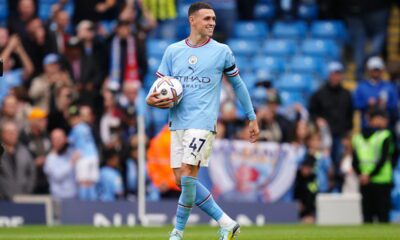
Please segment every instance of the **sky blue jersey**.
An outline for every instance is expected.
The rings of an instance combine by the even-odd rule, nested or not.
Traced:
[[[75,150],[79,150],[80,153],[82,157],[98,157],[98,154],[94,138],[91,131],[90,126],[85,123],[81,122],[72,128],[68,138],[69,142],[74,149]]]
[[[235,64],[235,59],[232,52],[228,46],[220,43],[210,38],[204,44],[193,46],[187,39],[170,45],[165,52],[158,70],[156,74],[158,77],[167,76],[171,76],[177,79],[182,83],[183,89],[183,96],[181,102],[176,106],[170,109],[169,118],[170,130],[193,129],[200,129],[216,131],[216,123],[218,115],[220,103],[220,96],[223,72],[227,75],[231,81],[238,98],[243,106],[248,119],[254,120],[255,116],[248,92],[243,83],[238,75],[239,71]],[[235,88],[236,84],[240,88]],[[233,80],[236,81],[234,85]]]

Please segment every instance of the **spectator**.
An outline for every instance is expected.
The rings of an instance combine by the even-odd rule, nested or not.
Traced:
[[[76,164],[76,177],[79,187],[79,198],[82,200],[95,200],[97,197],[95,185],[99,178],[99,157],[95,142],[89,126],[84,122],[82,120],[80,116],[78,106],[71,106],[68,111],[68,119],[71,126],[71,132],[69,133],[68,140],[69,143],[74,150],[79,152],[80,156]]]
[[[53,129],[60,128],[66,132],[70,132],[70,126],[67,120],[68,114],[68,110],[73,100],[73,95],[71,86],[61,86],[51,93],[50,99],[50,103],[48,119],[48,127],[47,125],[48,132],[52,132]]]
[[[60,59],[59,55],[53,53],[49,54],[44,58],[43,63],[44,72],[40,75],[33,79],[31,86],[29,89],[29,95],[33,101],[35,106],[45,110],[49,110],[50,104],[50,97],[62,86],[68,86],[72,85],[72,81],[67,73],[61,69],[60,63]]]
[[[44,171],[48,178],[50,186],[50,192],[53,198],[57,200],[75,198],[77,195],[77,185],[75,177],[75,167],[80,154],[74,153],[68,144],[67,139],[65,132],[61,129],[54,129],[51,133],[51,143],[52,147],[50,153],[46,157],[44,168]]]
[[[137,135],[133,137],[132,136],[129,148],[129,155],[125,162],[124,162],[122,167],[123,173],[124,186],[125,186],[127,197],[129,199],[132,197],[137,196],[138,184],[138,150],[139,144]]]
[[[10,33],[15,34],[22,38],[26,38],[27,34],[26,27],[29,21],[33,19],[36,15],[36,6],[34,0],[19,0],[18,2],[17,11],[15,11],[10,12],[15,14],[11,14],[8,20],[8,28],[10,32]]]
[[[368,112],[367,119],[368,123],[361,133],[354,135],[352,139],[353,153],[353,167],[359,178],[361,194],[362,194],[362,206],[364,222],[369,223],[373,223],[375,216],[381,222],[389,222],[389,212],[391,207],[390,202],[391,201],[390,194],[392,182],[392,159],[394,155],[396,146],[394,139],[391,133],[388,129],[388,117],[385,111],[380,109],[373,109]]]
[[[357,174],[354,170],[353,166],[352,165],[353,160],[352,155],[351,137],[349,134],[348,136],[343,138],[343,144],[342,142],[343,148],[340,169],[344,177],[344,179],[342,188],[342,192],[345,193],[358,193],[359,191],[359,183]]]
[[[159,191],[162,198],[178,198],[180,194],[179,188],[176,184],[174,175],[169,163],[170,155],[170,150],[169,146],[170,142],[170,132],[167,125],[162,130],[157,136],[150,140],[149,147],[147,151],[147,166],[149,177],[152,182]]]
[[[362,81],[358,84],[353,97],[354,105],[356,109],[361,111],[362,123],[362,128],[366,128],[366,114],[369,109],[378,107],[385,111],[389,113],[389,126],[392,130],[398,117],[397,103],[399,101],[395,86],[389,82],[383,80],[383,71],[385,67],[383,60],[379,57],[372,57],[368,59],[366,66],[368,73],[368,78]]]
[[[48,31],[49,37],[51,41],[56,43],[56,50],[55,52],[61,55],[65,53],[65,51],[70,35],[67,33],[68,27],[70,23],[70,19],[67,11],[57,11],[54,17],[54,21],[50,23]]]
[[[99,127],[98,122],[95,115],[94,116],[93,109],[88,105],[80,105],[79,110],[80,116],[83,122],[87,124],[91,129],[92,134],[95,140],[97,148],[99,149],[101,146],[101,138],[99,132]]]
[[[49,193],[49,188],[46,176],[44,173],[43,168],[45,162],[45,158],[51,148],[49,139],[46,131],[47,123],[47,116],[46,112],[41,109],[37,108],[32,108],[28,116],[28,125],[24,128],[20,134],[20,143],[24,145],[30,152],[36,167],[36,180],[35,184],[34,193],[40,194],[44,194]]]
[[[123,136],[124,140],[128,140],[130,138],[134,135],[136,135],[138,131],[137,126],[137,115],[139,111],[139,101],[138,97],[141,85],[140,82],[134,81],[132,82],[125,82],[123,88],[123,92],[118,99],[118,106],[121,111],[121,116],[123,132]]]
[[[121,166],[119,153],[112,149],[105,151],[105,157],[106,165],[101,168],[98,186],[99,192],[99,199],[103,201],[114,201],[123,197],[124,190],[123,185],[122,178],[121,174],[118,169],[120,169]]]
[[[127,0],[125,5],[122,7],[120,12],[118,16],[118,20],[123,21],[127,21],[133,23],[133,31],[145,37],[144,35],[155,28],[157,26],[157,22],[152,13],[148,9],[143,7],[142,2],[143,1]]]
[[[18,143],[18,127],[16,123],[12,121],[5,121],[0,126],[1,139],[4,146],[5,151],[1,157],[0,186],[0,199],[11,199],[17,194],[30,194],[33,190],[36,176],[34,162],[28,150],[22,145]]]
[[[13,95],[7,95],[4,99],[2,104],[0,116],[0,123],[7,121],[12,121],[16,123],[19,128],[24,126],[24,119],[19,119],[17,114],[18,108],[18,99]]]
[[[298,199],[300,203],[300,217],[303,223],[315,223],[315,199],[317,191],[316,175],[314,171],[315,165],[315,158],[310,155],[306,155],[306,157],[300,166],[296,176],[295,185],[295,194],[294,192],[295,199]]]
[[[279,142],[277,143],[281,142],[282,138],[282,130],[279,125],[277,121],[273,118],[273,114],[271,110],[267,106],[263,106],[258,108],[257,113],[257,118],[259,122],[260,130],[259,140],[262,141]]]
[[[342,143],[343,139],[351,132],[353,125],[353,107],[351,93],[342,86],[343,76],[343,67],[341,63],[337,62],[331,62],[328,66],[328,81],[316,92],[312,95],[309,103],[311,118],[318,123],[327,123],[331,133],[332,137],[331,157],[335,167],[335,172],[339,174],[340,156],[343,149]]]
[[[280,140],[278,141],[282,143],[285,142],[290,142],[293,140],[295,128],[294,123],[289,120],[283,115],[278,112],[278,109],[280,105],[281,100],[279,94],[275,91],[269,91],[268,94],[266,107],[271,115],[266,117],[269,121],[269,125],[270,124],[274,123],[274,129],[276,136],[275,134],[275,140]],[[266,125],[264,125],[268,123],[264,120],[264,122],[261,122],[260,129],[267,129]],[[278,126],[279,128],[281,133],[276,132]],[[282,136],[279,137],[278,135]]]
[[[118,0],[88,0],[82,1],[78,0],[74,0],[74,12],[73,19],[74,25],[76,25],[83,20],[89,20],[96,23],[101,20],[109,20],[116,19],[118,6],[117,5]]]
[[[0,103],[3,99],[1,98],[8,94],[9,90],[13,87],[22,86],[24,82],[28,80],[34,70],[33,65],[22,44],[17,36],[13,34],[9,39],[8,35],[8,31],[4,28],[0,28],[0,39],[5,42],[0,44],[1,48],[0,52],[0,56],[3,60],[4,65],[3,68],[3,75],[2,83],[0,89]],[[18,64],[20,60],[22,63],[22,68]]]
[[[141,81],[147,72],[147,58],[145,52],[144,39],[138,34],[133,35],[131,31],[131,22],[123,21],[119,21],[116,30],[116,34],[112,36],[109,42],[110,65],[109,78],[109,85],[112,90],[119,91],[124,82],[131,81]]]
[[[90,101],[96,98],[95,92],[99,90],[106,76],[108,62],[106,56],[105,44],[96,38],[95,31],[95,27],[93,23],[87,20],[83,20],[76,26],[77,35],[79,42],[78,47],[80,51],[80,56],[76,59],[77,61],[70,62],[72,72],[76,83],[81,94],[81,99],[85,102],[95,106],[95,103]]]
[[[354,0],[350,1],[342,0],[338,2],[342,5],[343,14],[348,26],[350,43],[353,51],[353,59],[356,65],[356,80],[362,80],[364,65],[367,56],[381,55],[384,49],[387,33],[387,28],[391,2],[390,0],[372,0],[368,1],[360,0]],[[366,51],[366,45],[370,46],[370,51]]]
[[[119,112],[116,106],[115,100],[113,95],[111,91],[105,90],[103,93],[105,111],[103,115],[100,120],[100,134],[102,142],[107,148],[115,148],[115,144],[120,141],[119,139],[121,135],[121,120],[119,117]]]
[[[244,121],[243,120],[238,118],[237,113],[237,109],[234,102],[232,101],[228,101],[221,104],[221,107],[220,120],[224,125],[226,129],[224,138],[233,139],[239,136],[236,136],[244,125]]]
[[[42,64],[44,58],[47,54],[57,52],[57,47],[56,42],[51,40],[43,25],[42,21],[38,18],[33,18],[28,22],[26,27],[27,35],[25,38],[21,38],[23,45],[26,50],[28,55],[32,61],[34,65],[34,72],[33,76],[35,77],[43,72],[43,68]],[[27,88],[30,86],[30,82],[26,83]]]

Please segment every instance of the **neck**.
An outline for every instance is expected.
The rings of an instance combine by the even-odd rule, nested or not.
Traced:
[[[193,45],[200,45],[207,41],[210,38],[207,36],[195,33],[192,32],[188,38],[189,42]]]

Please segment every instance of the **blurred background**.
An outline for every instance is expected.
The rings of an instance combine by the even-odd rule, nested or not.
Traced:
[[[244,114],[227,79],[223,78],[217,138],[209,169],[202,169],[199,178],[213,193],[215,197],[234,217],[240,214],[247,216],[247,223],[289,222],[322,223],[400,222],[400,168],[397,163],[397,148],[400,131],[399,117],[400,63],[400,17],[399,0],[216,0],[208,2],[214,7],[217,17],[215,39],[228,45],[234,53],[242,78],[249,90],[257,115],[261,132],[259,144],[251,145],[246,142],[247,132]],[[137,216],[142,224],[150,220],[149,214],[165,214],[165,218],[156,218],[163,223],[172,223],[174,205],[180,193],[169,167],[169,132],[166,126],[169,111],[147,107],[145,99],[167,45],[188,37],[187,11],[192,0],[0,0],[0,56],[4,63],[4,71],[0,79],[0,138],[5,148],[0,167],[0,207],[2,216],[8,216],[11,220],[3,222],[3,226],[25,224],[106,224],[117,213],[124,212],[122,224],[135,225],[132,216]],[[367,143],[362,140],[376,133],[389,134],[388,140],[374,139]],[[12,221],[16,213],[23,214],[23,221]],[[208,222],[207,217],[200,215],[196,222]],[[366,160],[372,170],[365,174]]]

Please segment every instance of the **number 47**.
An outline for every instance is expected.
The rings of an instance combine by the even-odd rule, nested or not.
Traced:
[[[201,142],[199,148],[197,149],[197,144],[194,142],[196,142],[196,138],[193,138],[189,146],[189,148],[192,148],[193,149],[192,152],[196,151],[196,148],[198,153],[199,152],[204,144],[206,140],[206,139],[199,138],[199,139],[197,140]]]

